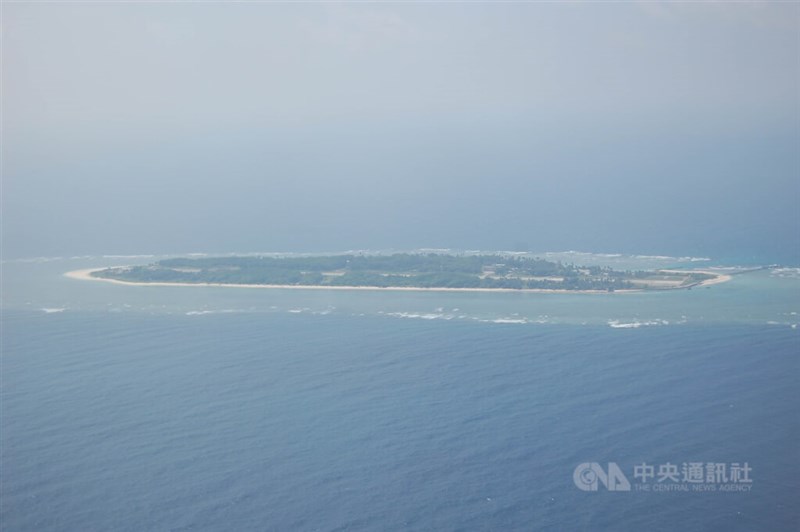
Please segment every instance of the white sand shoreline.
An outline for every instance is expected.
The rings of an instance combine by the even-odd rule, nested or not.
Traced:
[[[703,281],[694,286],[696,287],[707,286],[727,282],[731,280],[732,276],[728,274],[719,273],[712,270],[658,270],[669,273],[701,273],[715,276],[715,278]]]
[[[104,282],[122,285],[135,286],[182,287],[208,287],[241,288],[325,290],[395,291],[452,292],[531,293],[583,294],[636,293],[646,291],[642,289],[622,289],[611,292],[604,290],[533,289],[493,288],[401,287],[338,286],[306,285],[277,285],[255,284],[209,283],[157,282],[137,282],[97,277],[90,275],[96,271],[100,271],[107,268],[90,268],[67,272],[63,275],[72,279]],[[684,273],[708,273],[717,277],[699,283],[692,287],[699,287],[726,282],[732,279],[730,275],[716,273],[712,271],[702,270],[681,271],[677,270],[662,270]],[[686,289],[689,287],[669,289]]]

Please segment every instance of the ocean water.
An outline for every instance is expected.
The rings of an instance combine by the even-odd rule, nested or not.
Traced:
[[[132,287],[67,279],[61,275],[70,269],[153,260],[140,257],[81,257],[5,263],[3,273],[0,521],[3,530],[752,530],[800,530],[800,403],[799,270],[787,268],[740,273],[727,283],[690,291],[630,294],[397,293],[181,287]],[[636,464],[748,463],[749,491],[644,491],[633,473]],[[572,477],[578,464],[616,462],[633,485],[631,491],[582,491]]]

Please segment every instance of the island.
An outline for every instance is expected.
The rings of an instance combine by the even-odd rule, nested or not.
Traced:
[[[86,270],[69,273],[71,277],[101,280],[128,284],[227,286],[296,288],[328,288],[416,290],[482,290],[576,292],[628,292],[632,291],[688,289],[727,280],[727,276],[708,271],[678,270],[621,271],[601,266],[580,266],[525,256],[506,254],[395,253],[391,254],[351,254],[304,256],[238,256],[164,259],[149,264]]]

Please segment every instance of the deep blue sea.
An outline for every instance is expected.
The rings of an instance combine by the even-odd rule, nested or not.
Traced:
[[[61,274],[77,268],[152,261],[150,257],[78,257],[5,262],[3,272],[0,524],[3,531],[174,530],[647,530],[800,531],[800,330],[800,269],[786,268],[737,273],[730,282],[689,291],[628,294],[565,294],[368,292],[182,287],[136,287],[67,279]],[[616,464],[632,486],[630,490],[579,490],[573,473],[583,463]],[[683,480],[683,466],[722,464],[727,479]],[[600,256],[585,260],[696,267],[686,259]],[[635,466],[677,469],[679,478],[635,478]],[[747,481],[731,481],[734,467],[747,467]]]

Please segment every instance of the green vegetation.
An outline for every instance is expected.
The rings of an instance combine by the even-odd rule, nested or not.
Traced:
[[[478,255],[416,254],[403,253],[391,255],[349,255],[298,257],[242,257],[178,258],[159,261],[148,265],[106,269],[92,273],[98,277],[133,282],[162,282],[318,286],[441,288],[535,289],[592,290],[612,291],[621,289],[690,287],[711,276],[699,273],[623,272],[600,266],[582,267],[526,257],[502,255]]]

